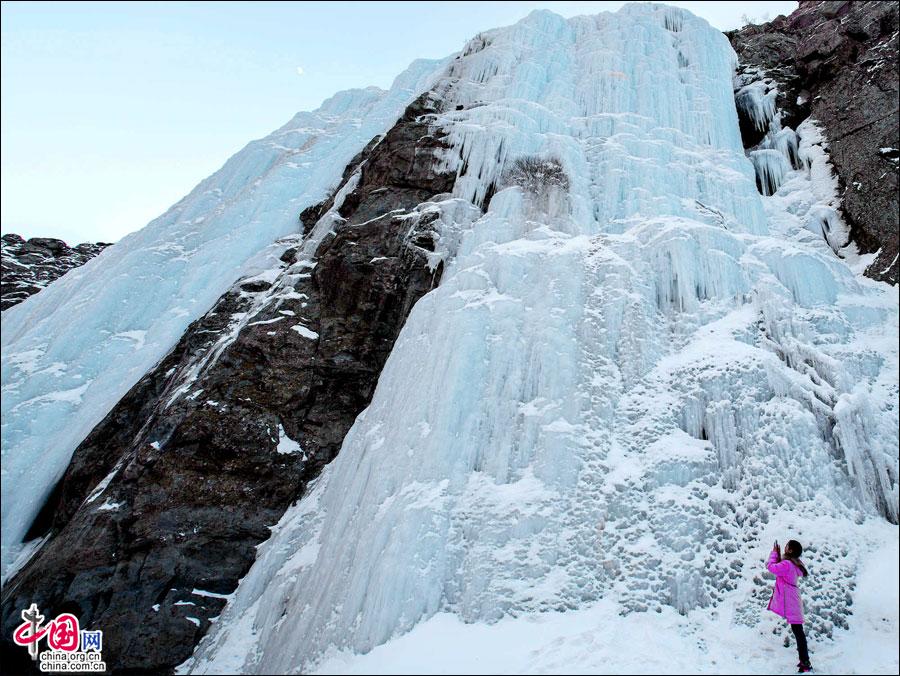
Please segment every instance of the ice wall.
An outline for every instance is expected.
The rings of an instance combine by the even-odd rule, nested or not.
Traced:
[[[313,112],[302,112],[270,136],[249,144],[162,216],[124,239],[88,265],[71,272],[44,291],[2,314],[2,568],[5,572],[19,550],[23,536],[52,488],[67,466],[73,450],[129,388],[175,344],[191,321],[202,315],[239,276],[272,266],[265,250],[276,238],[299,231],[298,215],[306,207],[325,198],[339,180],[346,165],[375,136],[389,129],[413,98],[429,87],[440,62],[421,60],[398,77],[389,91],[371,88],[340,92]]]
[[[468,45],[469,55],[451,62],[444,85],[453,103],[466,109],[447,113],[444,119],[454,149],[444,161],[461,172],[455,192],[480,204],[491,189],[502,187],[502,174],[511,159],[532,154],[557,157],[570,177],[571,218],[585,235],[616,228],[615,221],[639,214],[667,214],[694,217],[697,201],[718,210],[739,229],[756,233],[766,230],[759,202],[746,188],[748,177],[732,94],[721,86],[721,78],[732,74],[735,54],[705,24],[691,20],[670,29],[658,26],[655,15],[666,16],[667,9],[652,8],[653,21],[640,20],[641,8],[625,7],[615,21],[604,14],[567,20],[549,11],[537,12],[513,27],[486,32]]]
[[[507,614],[579,607],[603,597],[615,598],[626,612],[673,606],[681,612],[729,603],[737,622],[758,623],[758,594],[765,587],[750,556],[774,531],[820,533],[830,564],[813,582],[823,607],[815,629],[830,632],[846,604],[846,580],[866,547],[866,520],[897,517],[897,291],[859,277],[803,224],[819,197],[810,186],[812,159],[780,177],[798,191],[789,199],[761,197],[740,141],[732,91],[733,53],[724,36],[683,10],[641,4],[610,14],[569,19],[538,11],[513,27],[482,33],[449,66],[436,87],[449,104],[439,123],[451,143],[442,164],[459,172],[454,196],[489,205],[486,215],[464,230],[439,286],[414,307],[380,378],[372,403],[346,436],[341,453],[303,500],[285,515],[222,616],[184,669],[196,673],[304,671],[330,649],[365,652],[442,609],[469,621],[493,621]],[[524,189],[514,177],[516,160],[525,156],[563,167],[567,180]],[[832,524],[851,524],[840,535]]]

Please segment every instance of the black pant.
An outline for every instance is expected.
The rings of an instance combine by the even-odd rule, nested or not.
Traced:
[[[800,661],[806,664],[810,662],[809,657],[807,643],[803,627],[803,624],[791,624],[790,626],[796,640],[799,657]]]

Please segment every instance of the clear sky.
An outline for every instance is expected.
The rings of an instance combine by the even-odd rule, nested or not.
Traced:
[[[252,139],[267,135],[299,110],[312,109],[338,90],[375,84],[385,88],[414,58],[439,58],[456,51],[478,31],[513,23],[534,9],[547,8],[566,16],[617,9],[623,2],[476,2],[216,3],[2,2],[2,55],[0,84],[2,179],[1,230],[27,236],[56,236],[73,243],[91,240],[114,241],[160,214]],[[722,31],[738,27],[748,18],[757,21],[792,12],[797,2],[671,2],[702,16]]]

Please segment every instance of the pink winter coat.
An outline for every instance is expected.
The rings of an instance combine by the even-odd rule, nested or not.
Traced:
[[[788,560],[779,561],[779,554],[773,549],[768,560],[767,569],[776,576],[776,581],[772,596],[768,604],[767,609],[783,617],[791,624],[802,624],[804,621],[802,603],[797,585],[797,581],[802,575],[801,571],[795,564]]]

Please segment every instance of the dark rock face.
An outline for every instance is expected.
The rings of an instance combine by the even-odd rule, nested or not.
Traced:
[[[428,267],[433,232],[428,218],[407,217],[424,200],[452,189],[456,175],[435,172],[435,154],[443,145],[430,126],[437,105],[427,94],[416,101],[388,134],[369,145],[345,172],[345,189],[323,204],[307,209],[302,216],[307,231],[321,218],[320,243],[299,237],[284,240],[279,269],[235,284],[204,317],[193,323],[173,351],[132,389],[82,443],[28,536],[49,538],[35,556],[4,588],[2,602],[4,666],[26,665],[27,652],[8,643],[22,608],[34,601],[49,618],[66,609],[78,614],[84,627],[104,630],[104,656],[110,669],[131,673],[169,671],[187,658],[253,562],[257,547],[286,509],[335,456],[350,425],[371,399],[380,371],[413,304],[439,281],[441,267]]]
[[[800,7],[788,17],[781,16],[764,25],[746,27],[728,34],[743,69],[760,68],[778,84],[778,106],[783,112],[783,122],[793,128],[809,115],[822,124],[828,140],[831,160],[837,172],[842,192],[843,213],[851,229],[851,236],[862,253],[881,252],[865,273],[870,277],[896,284],[898,280],[898,161],[900,157],[900,119],[898,115],[898,16],[900,5],[893,1],[877,2],[800,2]],[[742,119],[745,147],[754,146],[763,136]]]
[[[69,270],[82,265],[105,249],[109,244],[101,242],[95,243],[82,243],[71,249],[63,240],[48,238],[32,238],[27,241],[17,234],[7,234],[2,236],[2,254],[0,254],[0,270],[2,270],[2,283],[0,283],[0,310],[5,310],[17,304],[42,289]]]

